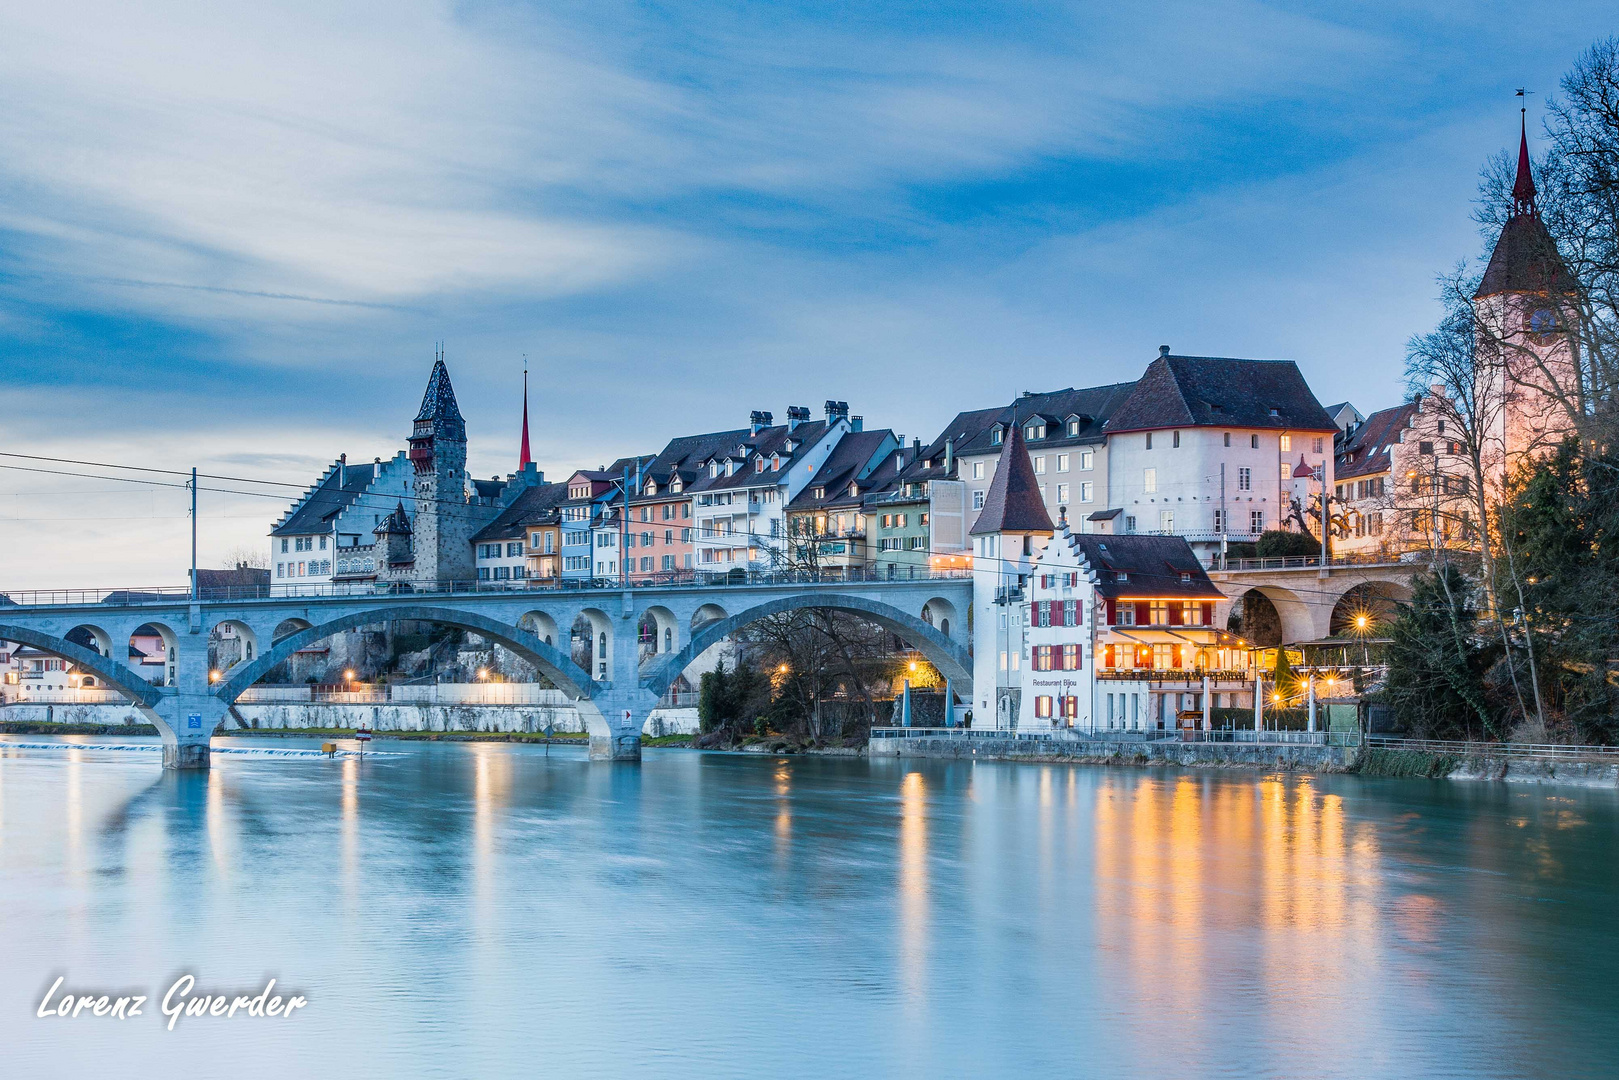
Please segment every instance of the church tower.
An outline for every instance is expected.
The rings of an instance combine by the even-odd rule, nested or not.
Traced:
[[[1026,587],[1033,563],[1055,534],[1016,418],[1015,409],[983,507],[971,530],[973,549],[973,588],[974,694],[972,727],[979,728],[1015,728],[1020,706],[1022,669],[1027,663]]]
[[[436,360],[409,441],[409,459],[414,469],[415,517],[411,525],[414,544],[414,579],[425,584],[472,580],[476,577],[472,555],[468,492],[466,428],[441,353]]]
[[[1580,382],[1570,330],[1577,318],[1572,280],[1541,217],[1527,144],[1526,120],[1521,116],[1520,144],[1511,213],[1500,234],[1474,298],[1476,371],[1489,381],[1487,400],[1497,403],[1486,446],[1487,464],[1500,485],[1525,455],[1552,449],[1571,428],[1570,413],[1579,409]]]

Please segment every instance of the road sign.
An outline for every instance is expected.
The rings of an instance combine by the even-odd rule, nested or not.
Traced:
[[[633,722],[632,711],[628,709],[624,709],[622,714],[621,727],[626,728],[631,727]]]
[[[201,729],[202,725],[202,718],[201,714],[188,714],[187,725],[187,729]]]

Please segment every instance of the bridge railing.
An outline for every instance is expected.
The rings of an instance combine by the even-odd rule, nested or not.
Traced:
[[[312,597],[377,597],[558,593],[622,590],[626,585],[616,577],[557,581],[524,579],[506,581],[398,582],[365,581],[218,587],[203,588],[198,599],[205,603]],[[813,570],[784,570],[674,571],[663,574],[631,576],[629,587],[637,590],[698,587],[719,589],[782,585],[897,584],[933,580],[963,580],[971,577],[971,570],[887,565],[880,567],[836,567]],[[137,588],[29,590],[0,592],[0,622],[6,607],[111,605],[115,606],[172,605],[189,601],[190,591],[186,585]]]
[[[1320,555],[1255,558],[1238,558],[1228,559],[1222,568],[1217,554],[1209,557],[1207,568],[1212,571],[1239,571],[1319,568],[1322,564]],[[1352,566],[1383,566],[1407,564],[1426,556],[1427,551],[1408,553],[1404,555],[1391,553],[1353,553],[1329,556],[1327,567]]]

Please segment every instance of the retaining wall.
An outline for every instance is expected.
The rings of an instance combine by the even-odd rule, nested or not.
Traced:
[[[1354,762],[1355,749],[1305,744],[1184,743],[1170,740],[1133,742],[932,736],[928,737],[872,739],[868,751],[872,757],[882,756],[960,759],[1067,761],[1107,764],[1140,764],[1269,768],[1293,771],[1345,772]]]

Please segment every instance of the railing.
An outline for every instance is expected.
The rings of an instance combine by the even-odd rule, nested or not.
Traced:
[[[349,689],[321,686],[257,686],[246,689],[237,700],[237,704],[335,704],[534,705],[558,707],[573,706],[573,700],[563,691],[530,683],[487,683],[395,684]]]
[[[569,592],[624,589],[623,583],[616,579],[568,579],[546,584],[526,579],[508,581],[412,582],[350,582],[219,587],[203,589],[199,599],[205,603],[295,598],[472,595],[498,593]],[[678,571],[631,578],[631,588],[743,588],[776,585],[898,584],[915,581],[971,579],[971,569],[935,569],[928,566],[886,564],[881,567],[831,567],[815,570],[755,570],[739,567],[721,571]],[[163,586],[151,588],[35,590],[0,593],[0,609],[13,606],[160,605],[171,606],[189,601],[190,593],[188,586]]]
[[[26,686],[19,686],[20,692],[10,699],[11,704],[91,705],[127,703],[130,698],[118,691],[100,688],[87,688],[48,690],[31,689]]]
[[[1345,747],[1360,745],[1360,734],[1353,731],[1291,731],[1238,729],[1168,731],[1158,734],[1156,741],[1164,742],[1257,744],[1266,745],[1319,745]]]
[[[1452,755],[1482,754],[1538,757],[1590,757],[1619,758],[1619,746],[1588,746],[1557,744],[1490,743],[1480,742],[1409,739],[1404,738],[1372,735],[1365,739],[1368,748],[1380,748]]]
[[[1218,565],[1218,554],[1210,556],[1206,566],[1212,572],[1232,571],[1318,568],[1322,565],[1320,555],[1228,559],[1224,567]],[[1427,551],[1420,551],[1403,554],[1367,553],[1354,553],[1330,556],[1327,562],[1328,567],[1351,566],[1383,566],[1409,564],[1415,557],[1425,555]]]
[[[1108,681],[1170,682],[1198,684],[1206,677],[1212,682],[1223,683],[1239,683],[1249,686],[1253,680],[1252,672],[1244,670],[1151,669],[1099,668],[1096,673],[1098,679]]]

